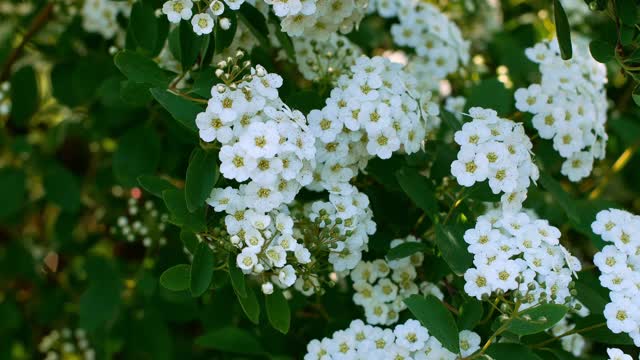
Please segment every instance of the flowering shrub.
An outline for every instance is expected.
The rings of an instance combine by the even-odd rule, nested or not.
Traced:
[[[463,1],[386,0],[135,0],[26,1],[0,0],[0,257],[0,359],[246,359],[495,360],[637,359],[640,354],[640,216],[638,164],[640,100],[640,4],[639,0]]]

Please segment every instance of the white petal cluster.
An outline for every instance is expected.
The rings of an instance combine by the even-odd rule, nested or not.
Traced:
[[[461,186],[469,187],[478,182],[488,180],[491,189],[494,194],[504,193],[502,200],[503,208],[513,211],[519,211],[522,203],[526,197],[526,191],[532,181],[536,181],[540,175],[538,169],[532,160],[531,152],[532,144],[524,131],[523,126],[507,119],[500,118],[494,110],[475,107],[469,110],[469,114],[473,120],[464,124],[461,130],[457,131],[454,136],[454,141],[462,147],[457,155],[457,159],[451,165],[451,172]]]
[[[533,218],[524,212],[516,213],[505,213],[500,210],[491,210],[486,214],[479,217],[474,228],[467,230],[463,238],[468,245],[468,251],[474,255],[473,266],[464,273],[465,283],[464,289],[467,294],[480,299],[484,296],[490,296],[497,290],[504,292],[518,290],[524,295],[525,300],[520,309],[524,309],[537,305],[542,301],[561,304],[573,303],[569,285],[572,280],[573,273],[582,269],[578,259],[570,255],[566,249],[559,243],[560,231],[545,220]]]
[[[305,117],[301,112],[289,109],[278,96],[278,88],[283,84],[280,75],[267,73],[260,65],[253,69],[251,80],[229,86],[221,84],[214,86],[211,91],[212,96],[205,111],[197,115],[196,121],[201,139],[206,142],[218,141],[222,146],[219,153],[221,174],[226,178],[241,182],[250,181],[245,185],[240,185],[238,196],[243,199],[237,203],[239,208],[251,208],[263,213],[271,211],[280,205],[291,202],[301,187],[310,183],[315,156],[314,137],[307,129]]]
[[[415,281],[418,275],[417,267],[421,266],[424,258],[423,253],[417,253],[411,256],[401,259],[390,261],[379,259],[372,261],[362,261],[351,271],[350,276],[355,292],[353,296],[354,303],[364,308],[367,323],[374,325],[391,325],[397,322],[399,318],[399,313],[405,309],[404,299],[414,294],[433,295],[442,300],[444,296],[436,285],[424,281],[418,286]],[[419,240],[412,235],[404,239],[391,240],[390,247],[393,248],[407,242],[418,242]]]
[[[345,237],[345,241],[333,241],[329,246],[330,250],[328,260],[333,266],[334,270],[339,272],[353,269],[361,260],[363,251],[367,250],[369,235],[374,235],[377,226],[373,220],[373,214],[369,207],[369,200],[366,194],[359,192],[356,187],[349,185],[342,194],[335,193],[329,194],[329,201],[317,201],[311,204],[306,213],[308,218],[312,221],[319,221],[320,228],[332,227],[337,235]]]
[[[330,338],[324,338],[320,340],[312,340],[307,346],[307,353],[303,360],[373,359],[455,360],[459,356],[447,350],[435,337],[430,335],[428,329],[424,327],[416,320],[410,319],[392,329],[385,329],[365,324],[360,320],[353,320],[348,329],[336,331]],[[463,357],[470,355],[480,349],[480,336],[472,331],[464,330],[460,333],[460,343],[461,353]]]
[[[84,2],[81,12],[83,28],[88,32],[97,33],[101,35],[106,39],[110,39],[114,37],[120,28],[116,18],[120,15],[128,17],[130,12],[131,7],[128,2],[105,0],[88,0]]]
[[[10,114],[11,110],[10,86],[10,82],[7,81],[0,84],[0,116],[6,116]]]
[[[59,330],[54,330],[42,338],[38,346],[38,350],[44,355],[43,359],[48,360],[72,359],[91,360],[95,359],[95,351],[91,346],[86,337],[86,332],[80,328],[73,330],[66,328]]]
[[[599,279],[602,286],[610,290],[611,302],[606,305],[604,312],[608,328],[615,333],[628,333],[634,341],[636,346],[640,346],[640,286],[640,217],[622,210],[610,209],[599,212],[591,226],[594,233],[600,235],[604,241],[612,244],[606,246],[594,256],[594,263],[602,273]]]
[[[425,123],[438,116],[439,110],[437,104],[431,101],[428,93],[421,102],[411,93],[415,82],[403,72],[400,64],[394,63],[383,57],[363,57],[357,59],[349,75],[343,75],[338,79],[337,87],[332,90],[324,108],[320,110],[313,110],[308,116],[310,130],[316,138],[317,156],[317,165],[314,177],[316,188],[339,192],[349,180],[357,175],[359,169],[364,169],[369,159],[376,156],[383,159],[391,158],[392,153],[403,148],[406,153],[413,153],[419,151],[425,136]]]
[[[593,12],[589,9],[589,5],[585,1],[579,0],[564,0],[562,5],[568,17],[570,25],[574,26],[585,23],[586,18]]]
[[[591,173],[594,159],[604,159],[607,136],[605,129],[607,102],[605,87],[607,82],[605,66],[592,58],[590,54],[587,41],[583,39],[574,39],[574,55],[570,61],[561,60],[558,43],[555,39],[551,41],[544,41],[526,50],[527,58],[538,64],[541,75],[541,82],[519,89],[515,92],[516,106],[518,110],[534,114],[532,122],[542,139],[552,139],[554,148],[565,160],[560,171],[572,181],[578,181]]]
[[[409,62],[409,70],[419,79],[419,83],[428,85],[431,90],[436,90],[440,80],[457,71],[459,67],[468,63],[470,57],[469,52],[470,42],[463,39],[461,32],[457,25],[452,21],[436,7],[429,3],[414,1],[402,1],[397,14],[400,22],[391,26],[391,34],[396,44],[414,49],[417,56],[413,56]]]
[[[119,216],[115,226],[110,229],[112,233],[123,237],[126,241],[131,243],[139,241],[146,247],[150,247],[155,244],[162,246],[166,245],[167,240],[164,234],[168,220],[168,214],[159,212],[156,208],[154,202],[150,200],[139,203],[135,198],[130,198],[128,202],[127,212],[127,216]]]
[[[608,359],[611,360],[633,360],[632,356],[626,354],[621,350],[617,348],[608,348],[607,351]]]
[[[229,19],[224,17],[220,17],[223,13],[225,9],[225,3],[232,9],[236,10],[240,7],[235,8],[231,5],[235,2],[216,0],[211,1],[203,12],[194,15],[193,2],[190,0],[168,0],[163,3],[161,12],[166,15],[169,22],[176,24],[183,20],[190,21],[193,31],[198,35],[211,34],[216,24],[223,30],[228,30],[231,24]]]
[[[333,33],[326,41],[318,41],[306,38],[294,38],[293,43],[295,51],[298,68],[306,80],[314,81],[326,81],[333,83],[343,74],[348,73],[351,67],[355,64],[356,60],[361,54],[361,50],[344,36]]]

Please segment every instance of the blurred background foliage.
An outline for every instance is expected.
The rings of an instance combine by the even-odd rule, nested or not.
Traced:
[[[339,283],[320,298],[294,296],[290,303],[292,317],[290,333],[283,335],[270,327],[263,310],[259,326],[246,318],[225,275],[214,278],[213,290],[196,299],[186,291],[172,292],[159,285],[159,276],[172,265],[191,262],[184,249],[191,234],[169,224],[156,235],[167,239],[166,245],[145,246],[116,232],[120,216],[157,226],[159,217],[147,216],[146,201],[161,213],[167,212],[163,201],[139,187],[139,176],[160,174],[175,186],[182,187],[191,150],[198,141],[149,94],[149,86],[130,80],[116,67],[109,50],[113,42],[84,31],[78,16],[61,17],[57,2],[1,0],[0,44],[1,82],[10,82],[11,113],[0,115],[0,359],[39,359],[38,342],[54,328],[84,328],[99,358],[137,359],[202,358],[228,359],[249,356],[233,354],[234,349],[278,359],[301,358],[307,342],[347,326],[352,319],[361,317],[361,310],[354,305],[347,285]],[[531,188],[526,205],[563,230],[563,242],[585,260],[601,245],[587,229],[597,210],[614,205],[636,213],[640,212],[640,125],[634,99],[633,62],[608,61],[610,109],[606,160],[597,162],[591,178],[576,184],[551,176],[558,174],[562,160],[547,142],[534,139],[536,159],[544,174],[538,187]],[[465,75],[450,79],[455,88],[468,98],[467,108],[474,105],[493,108],[532,129],[530,115],[516,112],[513,99],[514,88],[525,87],[538,77],[536,66],[525,58],[524,49],[555,33],[550,0],[502,0],[495,29],[484,27],[480,14],[468,12],[461,2],[441,0],[439,6],[448,10],[467,36],[474,39],[473,57]],[[457,148],[442,140],[452,130],[445,121],[439,134],[427,142],[425,151],[410,157],[395,155],[391,160],[371,160],[367,174],[361,174],[355,182],[369,195],[378,231],[371,239],[367,258],[381,258],[387,253],[390,239],[411,233],[422,235],[430,226],[393,174],[407,164],[416,171],[428,167],[440,201],[450,203],[451,179],[445,179]],[[250,53],[251,60],[283,75],[285,82],[280,95],[291,107],[307,111],[321,106],[330,89],[304,80],[291,62],[275,56],[276,50],[261,45]],[[389,35],[391,20],[369,15],[349,38],[371,56],[395,48]],[[582,33],[616,47],[621,25],[610,19],[606,5],[573,28],[575,35]],[[428,277],[439,280],[451,271],[440,255],[428,255]],[[633,25],[631,39],[615,56],[628,60],[639,41],[637,25]],[[467,208],[451,209],[463,227]],[[201,335],[218,334],[214,350]],[[127,47],[158,54],[156,49],[142,49],[128,41]],[[135,201],[138,213],[131,216],[129,201]],[[123,28],[127,28],[127,19],[119,19]],[[157,9],[161,1],[149,1]]]

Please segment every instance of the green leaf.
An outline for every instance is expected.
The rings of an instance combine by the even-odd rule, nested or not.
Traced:
[[[512,113],[514,108],[514,101],[513,92],[505,87],[503,83],[496,78],[489,78],[482,81],[470,88],[470,92],[465,107],[467,110],[472,107],[477,107],[490,108],[496,110],[500,116],[506,116]]]
[[[192,262],[190,274],[190,289],[193,296],[196,297],[200,296],[206,292],[211,284],[214,268],[214,255],[211,249],[207,243],[203,241],[198,245]]]
[[[195,343],[200,347],[212,349],[228,353],[234,353],[250,355],[259,355],[264,353],[262,346],[252,334],[242,329],[235,327],[228,327],[214,330],[196,338]]]
[[[295,62],[296,60],[295,51],[293,43],[291,39],[288,34],[283,31],[282,30],[279,18],[273,13],[269,13],[269,20],[275,27],[275,34],[278,41],[285,52],[290,61]]]
[[[178,27],[179,35],[179,42],[180,56],[179,58],[181,62],[183,71],[189,70],[195,63],[202,48],[202,44],[209,35],[204,35],[200,36],[194,33],[193,28],[189,22],[181,21]]]
[[[630,25],[635,25],[638,21],[638,6],[636,0],[617,0],[614,2],[616,10],[616,15],[619,17],[623,24]]]
[[[201,232],[206,230],[204,207],[193,213],[189,212],[186,205],[184,190],[182,189],[170,189],[163,191],[163,199],[170,213],[170,222],[174,223],[174,224],[196,232]]]
[[[472,255],[467,250],[467,246],[463,239],[464,232],[456,226],[447,225],[447,226],[437,224],[435,238],[439,249],[444,259],[450,267],[453,272],[460,276],[472,265],[473,259]]]
[[[509,331],[518,335],[529,335],[541,332],[553,326],[565,316],[568,311],[566,306],[555,304],[542,304],[525,310],[519,313],[519,317],[512,321],[508,328]],[[524,316],[529,316],[532,320],[524,320]]]
[[[637,106],[640,106],[640,87],[638,86],[637,85],[632,94],[632,98],[634,102]]]
[[[157,55],[162,48],[165,42],[169,28],[169,23],[165,16],[155,17],[155,8],[151,1],[139,0],[133,4],[127,30],[131,37],[135,42],[137,49],[142,49],[144,53],[152,57]]]
[[[45,198],[59,206],[64,211],[74,212],[78,210],[80,206],[80,184],[74,175],[68,170],[55,162],[52,162],[47,165],[43,174],[43,185],[46,193]]]
[[[180,239],[185,247],[191,254],[195,254],[196,251],[199,243],[200,243],[196,234],[192,231],[186,230],[187,229],[182,229],[180,233]]]
[[[10,81],[11,85],[10,92],[11,104],[10,122],[19,127],[25,127],[27,123],[39,107],[39,93],[35,70],[30,66],[24,66],[12,74]]]
[[[219,176],[219,171],[217,163],[217,152],[211,151],[206,151],[199,147],[195,149],[188,166],[186,176],[185,189],[186,203],[189,211],[193,212],[202,207],[209,196],[217,181]]]
[[[591,314],[602,314],[606,305],[609,301],[608,291],[600,285],[598,277],[595,273],[584,271],[580,271],[575,281],[575,288],[577,292],[576,297],[582,304],[588,308]]]
[[[430,295],[425,298],[419,295],[413,295],[403,300],[413,315],[421,322],[423,326],[427,328],[430,334],[440,341],[445,348],[456,354],[460,352],[459,345],[459,333],[456,324],[452,315],[439,299],[432,295]]]
[[[433,186],[428,178],[418,173],[417,169],[409,168],[405,167],[396,172],[396,177],[401,188],[418,207],[422,209],[429,218],[435,221],[439,213],[439,209]]]
[[[236,11],[230,9],[229,7],[225,6],[224,12],[217,18],[218,24],[216,24],[214,32],[215,38],[215,53],[219,54],[231,45],[235,36],[237,29],[237,24]],[[220,19],[227,18],[231,23],[230,28],[224,31],[220,25]]]
[[[512,343],[497,343],[492,345],[488,348],[486,353],[493,359],[498,360],[511,360],[515,359],[522,360],[543,360],[534,353],[526,346],[522,344]]]
[[[149,87],[167,88],[173,77],[163,70],[151,59],[140,54],[128,50],[124,50],[115,55],[114,61],[119,70],[130,80],[134,82],[152,85]]]
[[[553,0],[554,8],[554,19],[556,30],[556,34],[558,41],[560,49],[562,59],[567,60],[571,59],[572,55],[572,48],[569,22],[567,16],[563,7],[559,0]]]
[[[258,40],[262,46],[266,48],[270,47],[269,39],[267,38],[269,31],[264,15],[252,5],[245,1],[241,6],[237,13],[238,14],[238,18],[251,32]]]
[[[184,291],[189,289],[190,283],[190,275],[191,269],[190,265],[186,264],[180,264],[172,267],[166,270],[161,274],[160,279],[160,284],[167,289],[173,291]]]
[[[118,308],[122,302],[121,298],[122,280],[118,271],[113,262],[106,258],[102,257],[88,257],[86,266],[90,285],[80,298],[78,311],[79,323],[81,327],[90,332],[95,330],[104,325],[109,321],[115,319]]]
[[[168,181],[158,176],[150,175],[142,175],[137,178],[139,185],[148,192],[157,197],[162,198],[163,191],[171,189],[175,189],[175,186]]]
[[[593,58],[599,62],[605,63],[613,59],[615,54],[615,46],[607,42],[600,40],[592,40],[589,45],[590,52]]]
[[[474,329],[477,324],[481,321],[484,311],[483,307],[482,302],[474,298],[466,297],[465,300],[460,309],[460,314],[458,320],[458,325],[459,329],[465,329],[470,330]]]
[[[229,274],[233,288],[236,294],[240,297],[246,297],[247,293],[245,279],[243,272],[237,267],[236,262],[236,258],[235,254],[230,254],[228,260],[228,264]]]
[[[205,110],[195,103],[174,94],[164,89],[155,88],[150,90],[150,91],[153,96],[172,116],[176,120],[185,127],[195,133],[197,133],[198,129],[195,122],[196,116],[201,112]]]
[[[137,178],[141,175],[150,174],[154,173],[160,160],[160,140],[155,130],[152,128],[144,126],[140,126],[129,130],[122,136],[118,140],[118,146],[113,156],[113,171],[116,178],[122,185],[129,187],[133,187],[137,185]]]
[[[554,200],[565,212],[569,219],[576,224],[580,223],[581,220],[577,211],[577,207],[573,204],[573,200],[570,194],[565,191],[562,187],[561,184],[554,179],[548,174],[544,172],[541,172],[539,182],[543,187],[553,195]]]
[[[257,299],[256,295],[253,289],[247,286],[246,291],[246,296],[242,297],[236,294],[239,301],[244,312],[250,321],[257,325],[259,324],[260,312],[260,306]]]
[[[390,248],[386,256],[386,260],[395,260],[405,258],[410,256],[418,252],[424,252],[428,247],[422,242],[406,242],[397,246]]]
[[[290,325],[290,320],[291,316],[289,307],[289,303],[280,290],[276,289],[271,295],[265,295],[265,305],[268,319],[270,323],[275,329],[284,334],[288,333]]]
[[[455,132],[461,130],[462,126],[462,125],[461,121],[456,118],[455,115],[448,111],[443,109],[441,109],[440,114],[443,121],[445,125]]]
[[[22,170],[15,168],[5,167],[7,168],[0,168],[0,199],[2,199],[2,206],[0,206],[0,219],[4,219],[14,215],[20,211],[24,207],[26,200],[26,176]]]

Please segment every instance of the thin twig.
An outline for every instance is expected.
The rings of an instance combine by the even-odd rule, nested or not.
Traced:
[[[42,8],[32,21],[27,31],[24,35],[20,43],[10,54],[2,67],[2,71],[0,74],[0,82],[4,82],[9,78],[13,64],[18,60],[25,46],[47,22],[51,17],[53,9],[53,3],[49,3]]]

